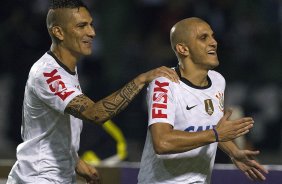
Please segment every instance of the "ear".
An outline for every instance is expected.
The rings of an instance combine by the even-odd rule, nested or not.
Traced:
[[[178,53],[183,56],[189,56],[189,49],[186,45],[182,43],[178,43],[177,45],[176,43],[176,49],[177,53]]]
[[[51,31],[54,36],[61,41],[65,40],[64,39],[64,33],[61,27],[59,26],[55,26],[51,28]]]

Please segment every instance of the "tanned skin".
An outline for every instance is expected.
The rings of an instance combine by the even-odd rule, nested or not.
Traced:
[[[72,72],[76,72],[77,61],[83,57],[92,53],[92,43],[96,34],[93,25],[93,20],[87,8],[82,6],[75,8],[64,8],[50,9],[47,16],[46,22],[49,34],[52,40],[51,51],[57,58],[62,63]],[[163,66],[139,75],[119,90],[96,103],[83,94],[76,97],[70,101],[64,111],[65,113],[84,120],[88,120],[95,123],[102,124],[119,113],[128,105],[147,83],[158,77],[162,76],[167,78],[174,82],[178,82],[179,78],[174,70]],[[99,174],[95,168],[80,160],[79,159],[76,169],[77,174],[85,178],[88,183],[100,184],[101,182]]]
[[[208,83],[207,79],[208,71],[218,66],[219,62],[217,56],[217,42],[215,39],[214,34],[210,26],[203,20],[195,17],[191,17],[180,21],[172,27],[170,37],[172,48],[176,55],[179,62],[181,75],[192,83],[197,86],[206,86]],[[224,115],[220,120],[215,128],[218,133],[219,146],[231,159],[236,166],[250,179],[256,181],[262,181],[267,178],[263,175],[269,172],[258,162],[253,158],[260,153],[259,151],[243,150],[239,149],[233,141],[235,139],[248,133],[253,126],[254,122],[251,117],[244,117],[233,120],[228,119],[232,115],[232,110],[227,110]],[[169,154],[185,152],[214,142],[216,141],[213,130],[208,130],[197,132],[188,132],[176,130],[168,123],[159,122],[150,125],[149,129],[152,137],[153,145],[154,149],[157,154]]]
[[[140,91],[141,89],[133,82],[135,81],[131,81],[122,88],[104,99],[95,103],[85,95],[80,95],[75,98],[70,102],[65,110],[65,112],[83,120],[89,120],[98,123],[102,123],[118,114],[120,112],[129,104]]]
[[[96,34],[93,25],[93,21],[91,16],[87,9],[83,7],[76,9],[66,9],[50,10],[47,19],[47,27],[52,40],[51,50],[58,59],[72,71],[75,72],[77,61],[83,56],[92,54],[92,41]],[[129,104],[145,85],[157,77],[163,76],[175,82],[178,82],[179,78],[174,70],[163,66],[139,75],[134,79],[128,83],[122,88],[104,99],[95,103],[91,99],[84,95],[80,95],[74,98],[66,107],[65,112],[66,113],[78,118],[101,124],[118,114],[121,111]],[[73,21],[69,21],[70,18]]]

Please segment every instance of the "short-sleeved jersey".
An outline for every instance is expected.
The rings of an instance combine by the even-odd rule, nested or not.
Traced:
[[[78,157],[77,152],[79,148],[80,136],[82,128],[82,121],[70,115],[63,113],[67,105],[74,97],[82,94],[78,79],[77,72],[72,72],[64,65],[60,62],[52,52],[48,51],[32,66],[26,85],[25,90],[23,106],[23,118],[21,130],[23,142],[17,148],[17,161],[10,172],[10,176],[19,183],[75,183],[75,175],[74,170]]]
[[[223,115],[224,107],[224,100],[225,80],[222,75],[215,71],[208,71],[208,85],[205,87],[199,87],[194,85],[184,78],[180,77],[180,84],[172,82],[166,78],[162,77],[156,79],[149,84],[147,91],[148,114],[149,126],[155,123],[167,123],[172,125],[173,129],[190,132],[204,131],[213,128],[218,122]],[[174,154],[159,155],[155,153],[150,132],[148,128],[146,140],[142,156],[138,178],[138,184],[190,184],[194,183],[206,184],[210,183],[211,174],[214,163],[218,143],[214,143],[191,150],[186,152]],[[179,68],[175,68],[179,76],[180,76]]]

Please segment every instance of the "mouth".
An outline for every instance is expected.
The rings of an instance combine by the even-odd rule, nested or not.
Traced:
[[[217,56],[217,54],[216,50],[211,50],[207,52],[208,55]]]
[[[90,40],[83,40],[82,43],[83,43],[88,47],[92,47],[92,42],[94,41]]]

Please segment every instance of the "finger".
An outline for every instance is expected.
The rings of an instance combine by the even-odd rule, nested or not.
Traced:
[[[251,177],[247,171],[243,173],[251,180],[254,181]]]
[[[250,157],[257,156],[260,152],[258,150],[254,151],[248,150],[244,150],[244,151],[247,156],[252,156]]]
[[[96,173],[92,173],[90,177],[91,177],[92,180],[98,180],[99,178],[98,174]]]
[[[232,115],[232,109],[228,108],[225,112],[223,118],[221,119],[226,120]]]
[[[266,179],[264,175],[258,170],[256,168],[252,168],[252,170],[257,177],[258,180],[263,181]]]
[[[238,121],[234,123],[233,124],[237,126],[238,130],[241,130],[246,131],[244,130],[251,129],[254,125],[254,121],[248,121],[244,122]]]
[[[246,135],[244,134],[248,133],[253,126],[253,124],[250,124],[250,125],[243,127],[239,128],[236,132],[238,135],[239,136]]]
[[[178,75],[175,70],[172,70],[174,74],[175,78],[175,82],[177,83],[181,83],[179,81],[180,79]]]
[[[253,118],[249,117],[243,117],[245,118],[242,118],[238,119],[234,120],[233,119],[234,123],[241,124],[253,124],[254,122]]]
[[[248,170],[247,171],[249,175],[253,180],[257,180],[258,179],[255,173],[250,169]]]
[[[268,170],[261,165],[255,161],[253,162],[254,164],[254,166],[252,166],[266,174],[270,173],[268,171]]]
[[[246,130],[237,134],[236,137],[237,138],[242,136],[248,133],[249,131],[249,129]]]
[[[168,79],[173,82],[177,82],[177,80],[175,79],[176,78],[164,71],[158,71],[154,76],[153,78],[160,77],[164,77]]]
[[[163,65],[160,69],[165,73],[166,73],[166,75],[170,78],[172,78],[170,79],[174,82],[178,82],[179,84],[179,77],[174,69],[169,68],[164,66]]]
[[[93,177],[94,184],[101,184],[102,182],[102,181],[98,173],[93,173],[94,177],[93,175],[94,179]]]

